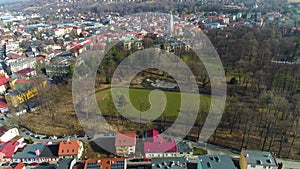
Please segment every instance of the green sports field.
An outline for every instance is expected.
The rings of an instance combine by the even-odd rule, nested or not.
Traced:
[[[126,99],[126,102],[130,101],[135,108],[139,110],[145,111],[149,109],[150,108],[149,95],[151,91],[152,90],[142,89],[129,89],[129,95],[130,99]],[[165,115],[167,119],[172,121],[175,120],[178,115],[180,109],[181,97],[181,93],[177,92],[168,92],[164,91],[164,93],[167,99],[166,106],[164,110]],[[111,89],[106,89],[96,93],[96,97],[102,114],[107,115],[111,115],[116,113],[116,110],[112,100]],[[208,110],[210,103],[211,98],[210,95],[207,95],[199,94],[200,100],[200,104],[199,104],[201,109]],[[156,99],[152,104],[157,105],[156,107],[160,107],[160,100]],[[191,98],[195,96],[195,94],[187,94],[187,96],[191,95]],[[121,89],[121,90],[125,90],[126,89]],[[120,90],[120,88],[116,89]]]

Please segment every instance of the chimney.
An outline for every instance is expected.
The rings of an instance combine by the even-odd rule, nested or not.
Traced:
[[[35,155],[38,156],[40,155],[40,153],[39,149],[36,149],[35,151]]]

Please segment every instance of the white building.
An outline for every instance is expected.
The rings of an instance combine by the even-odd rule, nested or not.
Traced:
[[[10,129],[6,132],[0,137],[0,141],[5,142],[7,142],[19,135],[19,132],[17,128],[14,128]]]

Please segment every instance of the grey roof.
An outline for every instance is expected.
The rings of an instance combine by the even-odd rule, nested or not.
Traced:
[[[54,158],[58,158],[59,157],[58,154],[59,144],[53,144],[51,145],[46,145],[40,155],[40,157]]]
[[[236,168],[231,158],[232,157],[230,157],[226,155],[200,155],[202,156],[198,156],[199,163],[197,164],[203,166],[199,168],[206,169],[236,169]]]
[[[70,165],[74,159],[72,158],[63,158],[65,159],[60,159],[57,164],[57,169],[65,169],[70,168]]]
[[[35,153],[35,150],[38,149],[41,153],[45,146],[44,144],[29,144],[31,145],[27,145],[21,152],[18,152],[11,158],[16,159],[22,159],[26,158],[29,159],[33,159],[38,158]]]
[[[180,152],[187,152],[185,153],[193,152],[192,148],[188,147],[190,146],[184,142],[179,142],[177,145],[177,151]]]
[[[248,162],[248,164],[261,165],[273,166],[277,166],[277,163],[274,157],[270,152],[256,151],[248,150],[244,150],[244,155],[246,158]]]
[[[153,158],[151,159],[152,169],[166,168],[171,169],[187,169],[187,164],[186,160],[182,157],[172,157],[168,158]]]

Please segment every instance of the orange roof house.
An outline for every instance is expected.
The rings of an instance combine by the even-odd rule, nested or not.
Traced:
[[[59,144],[59,148],[58,153],[59,157],[73,157],[79,159],[81,157],[83,150],[83,145],[81,141],[77,140],[72,140],[68,139],[67,141],[61,141]]]

